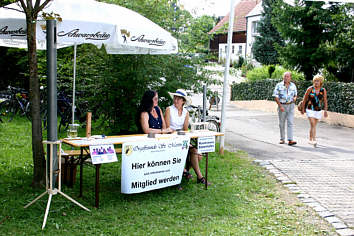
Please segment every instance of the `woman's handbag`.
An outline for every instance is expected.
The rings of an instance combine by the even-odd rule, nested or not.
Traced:
[[[298,107],[297,107],[299,112],[303,111],[302,110],[303,100],[298,103]]]

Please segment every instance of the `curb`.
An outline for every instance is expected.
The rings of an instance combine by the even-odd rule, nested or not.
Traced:
[[[332,213],[309,195],[306,193],[302,192],[295,182],[290,179],[287,175],[277,168],[268,160],[255,160],[252,162],[266,169],[270,173],[275,176],[276,179],[289,189],[289,191],[297,195],[297,197],[301,202],[310,207],[321,217],[333,226],[338,234],[342,236],[354,236],[354,230],[350,228],[341,220]]]

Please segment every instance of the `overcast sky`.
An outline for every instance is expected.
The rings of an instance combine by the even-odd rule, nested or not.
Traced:
[[[230,8],[231,0],[180,0],[179,3],[184,6],[184,8],[192,13],[192,15],[196,16],[200,16],[205,14],[207,15],[214,16],[212,15],[219,16],[225,16],[230,10]],[[239,0],[235,0],[236,4]]]

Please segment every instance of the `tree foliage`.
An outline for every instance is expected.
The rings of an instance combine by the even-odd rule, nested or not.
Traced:
[[[326,70],[334,77],[340,81],[347,82],[354,82],[354,18],[354,4],[347,4],[340,7],[340,14],[337,14],[332,17],[334,25],[336,29],[336,33],[333,40],[327,43],[330,51],[330,59],[329,63],[325,66]]]
[[[188,53],[191,52],[204,52],[204,53],[208,51],[209,42],[213,35],[209,35],[208,33],[214,26],[217,20],[213,17],[205,15],[197,18],[190,18],[190,21],[186,28],[185,26],[181,34],[180,38],[182,42],[181,45],[182,47],[180,51]]]
[[[274,17],[272,22],[277,28],[281,35],[287,43],[284,47],[280,46],[278,48],[283,61],[286,65],[294,67],[304,73],[307,80],[311,80],[314,74],[318,73],[320,69],[325,67],[330,62],[330,52],[327,43],[333,41],[337,31],[336,26],[333,22],[333,17],[339,13],[339,5],[336,3],[332,4],[328,7],[324,7],[325,2],[301,1],[296,1],[294,6],[289,5],[279,0],[274,6]]]
[[[262,3],[263,11],[261,20],[260,20],[258,28],[259,36],[257,36],[254,43],[252,47],[252,52],[256,60],[261,63],[267,65],[273,64],[274,65],[279,63],[278,57],[278,53],[276,49],[276,45],[284,46],[284,42],[275,26],[272,24],[271,20],[274,14],[272,10],[273,8],[273,4],[276,0],[263,0]]]

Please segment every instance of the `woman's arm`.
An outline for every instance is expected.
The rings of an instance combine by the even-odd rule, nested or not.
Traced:
[[[305,105],[307,102],[310,91],[310,89],[311,87],[307,89],[303,99],[302,106],[302,113],[301,111],[302,114],[305,113]]]
[[[324,89],[324,117],[328,117],[327,111],[328,109],[327,94],[327,92],[325,88]]]
[[[189,119],[189,113],[188,110],[184,121],[183,128],[184,131],[188,131]]]
[[[170,107],[167,107],[165,113],[164,118],[166,127],[169,128],[170,126]]]

